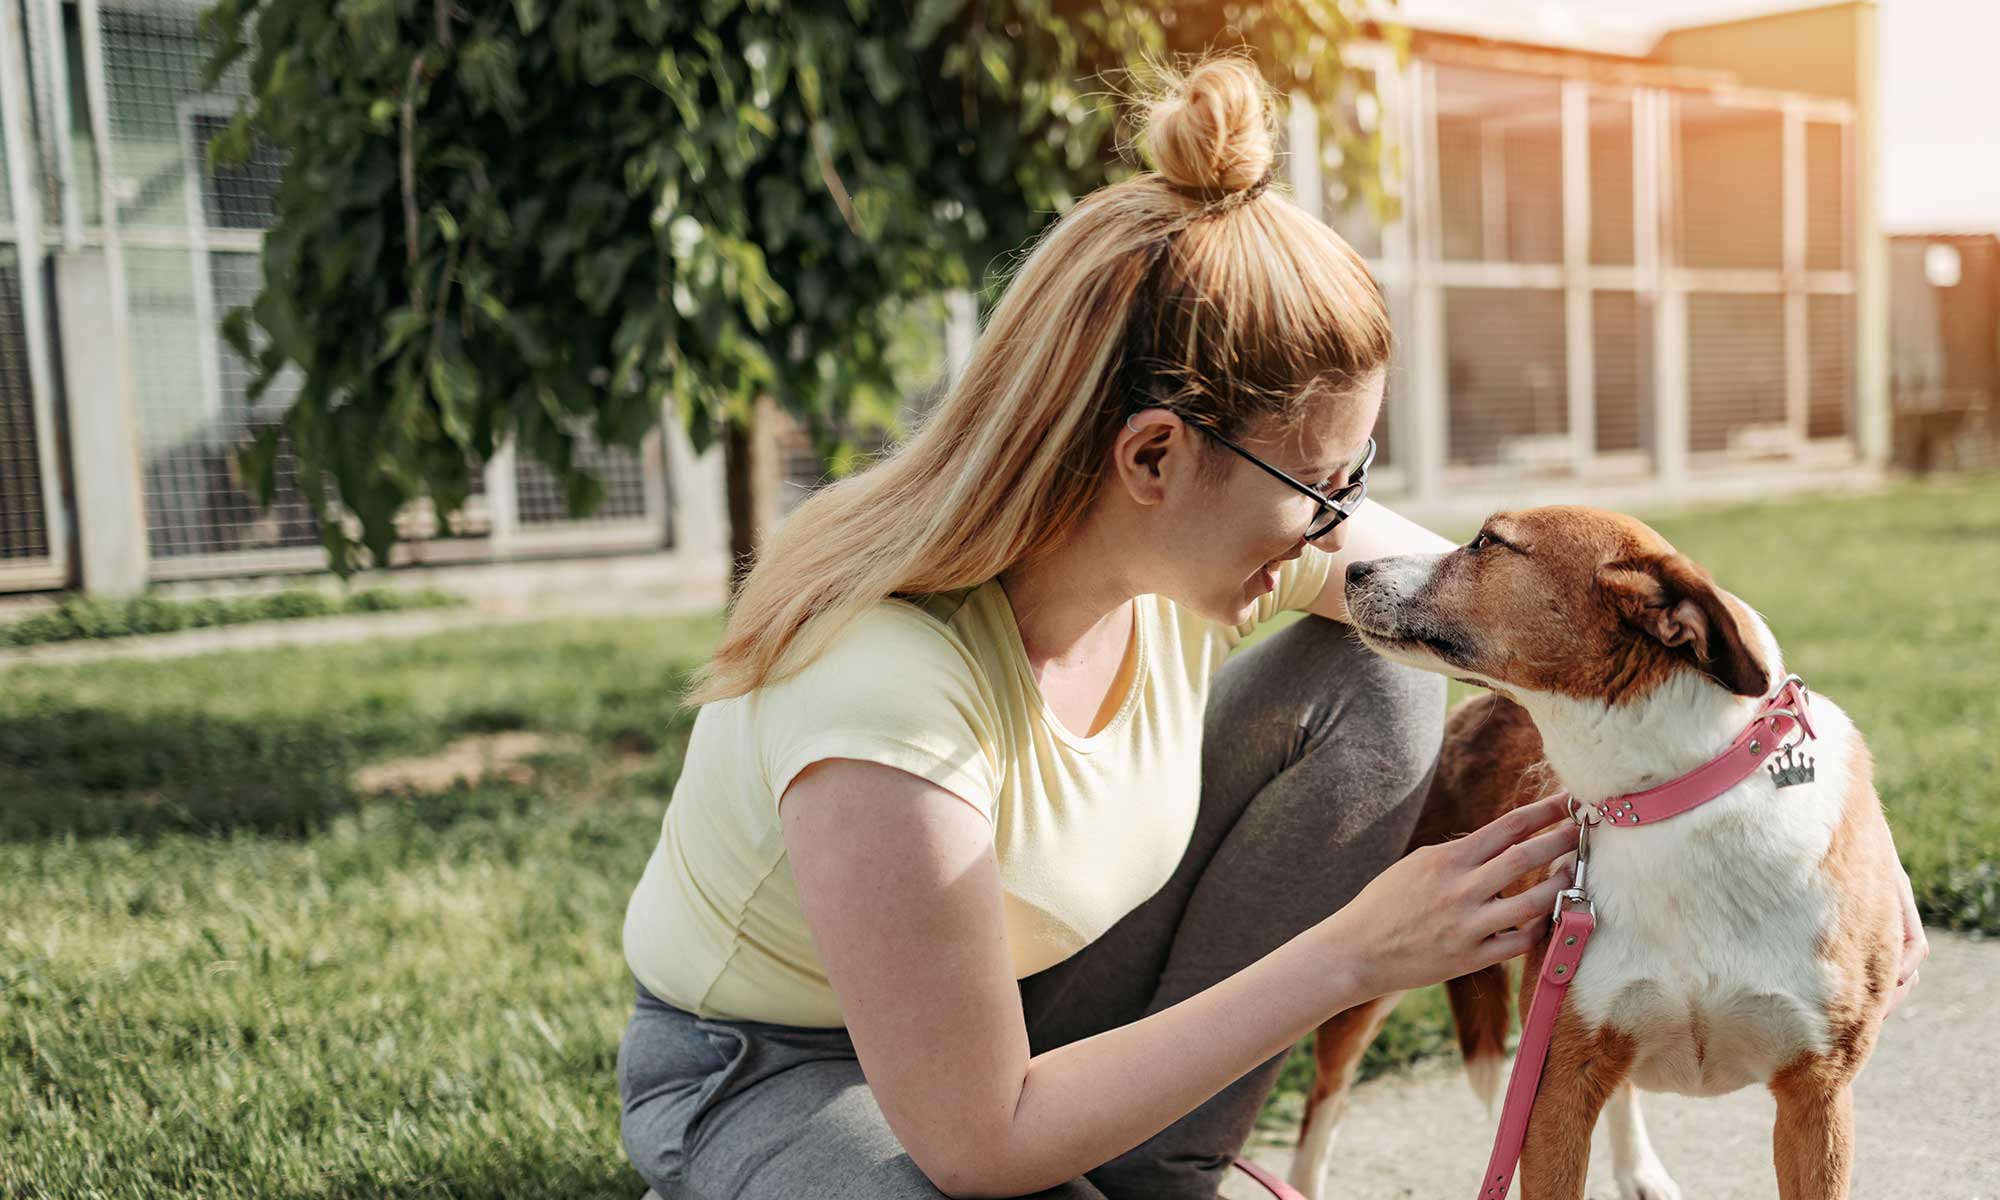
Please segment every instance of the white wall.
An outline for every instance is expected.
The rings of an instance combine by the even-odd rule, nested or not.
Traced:
[[[1949,230],[2000,231],[2000,81],[1993,64],[2000,55],[2000,0],[1879,0],[1883,146],[1877,183],[1883,226],[1888,232]],[[1588,12],[1593,18],[1656,27],[1725,20],[1756,13],[1808,6],[1798,0],[1546,0],[1552,5]]]

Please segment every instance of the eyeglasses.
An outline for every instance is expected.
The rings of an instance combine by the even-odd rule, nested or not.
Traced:
[[[1311,497],[1318,506],[1304,536],[1306,541],[1314,541],[1332,530],[1356,512],[1366,496],[1366,473],[1376,454],[1376,441],[1370,436],[1346,483],[1329,491],[1301,482],[1203,424],[1190,422],[1220,443],[1294,489]]]

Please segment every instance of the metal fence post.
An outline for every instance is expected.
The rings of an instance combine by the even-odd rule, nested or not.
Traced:
[[[1678,255],[1676,184],[1680,167],[1675,154],[1673,96],[1661,90],[1640,93],[1648,108],[1646,178],[1641,181],[1655,204],[1652,227],[1653,277],[1657,282],[1654,304],[1654,397],[1652,417],[1652,447],[1656,475],[1670,495],[1682,489],[1687,480],[1689,448],[1688,431],[1689,404],[1687,296],[1671,271]]]
[[[515,542],[519,527],[519,512],[517,482],[517,441],[511,434],[496,450],[486,464],[483,472],[485,501],[488,519],[488,548],[490,556],[497,560],[510,559],[515,552]]]
[[[147,525],[141,493],[139,452],[134,417],[134,391],[125,338],[104,335],[123,324],[109,318],[121,307],[106,252],[88,249],[55,257],[61,350],[68,407],[72,466],[77,507],[82,585],[87,592],[103,595],[132,595],[144,590],[148,571]]]
[[[1881,140],[1878,14],[1875,5],[1866,5],[1857,10],[1855,37],[1857,93],[1854,117],[1856,160],[1850,168],[1861,185],[1854,188],[1855,292],[1856,445],[1864,462],[1879,466],[1887,462],[1891,447],[1890,340],[1888,242],[1880,227],[1879,195],[1874,185],[1881,165]]]
[[[1782,269],[1786,423],[1797,447],[1802,448],[1808,437],[1808,413],[1810,398],[1810,376],[1808,302],[1805,286],[1807,221],[1806,138],[1804,111],[1796,98],[1787,100],[1782,111]]]
[[[1563,80],[1561,95],[1561,124],[1566,383],[1571,459],[1579,474],[1588,469],[1596,451],[1595,363],[1594,316],[1590,277],[1591,194],[1588,85],[1581,80]]]
[[[724,457],[719,440],[704,453],[697,456],[677,408],[670,400],[663,408],[660,427],[663,434],[673,553],[695,568],[705,569],[711,565],[725,577],[731,560]]]
[[[1415,349],[1412,364],[1412,399],[1409,426],[1412,435],[1406,460],[1413,497],[1420,502],[1434,502],[1442,497],[1446,441],[1448,366],[1443,290],[1439,270],[1442,237],[1437,171],[1438,158],[1431,68],[1420,60],[1411,60],[1405,74],[1408,161],[1410,170],[1412,227],[1411,342]]]

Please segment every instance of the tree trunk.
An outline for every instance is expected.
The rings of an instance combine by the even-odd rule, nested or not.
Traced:
[[[724,436],[726,484],[732,564],[728,597],[732,603],[754,563],[764,538],[775,522],[781,472],[777,433],[782,416],[776,401],[766,394],[756,399],[747,424],[729,423]]]

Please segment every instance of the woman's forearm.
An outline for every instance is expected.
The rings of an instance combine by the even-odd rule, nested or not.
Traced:
[[[1400,555],[1443,553],[1454,549],[1454,544],[1443,536],[1369,498],[1348,523],[1348,530],[1340,548],[1335,554],[1337,565],[1343,569],[1348,562]]]
[[[1039,1054],[1030,1061],[1011,1126],[982,1143],[969,1177],[977,1184],[958,1194],[1010,1196],[1039,1191],[1074,1178],[1148,1139],[1269,1058],[1286,1050],[1331,1015],[1372,997],[1359,964],[1341,950],[1341,914],[1334,914],[1227,979],[1157,1014]]]

